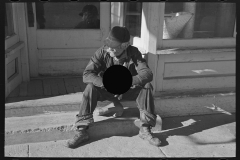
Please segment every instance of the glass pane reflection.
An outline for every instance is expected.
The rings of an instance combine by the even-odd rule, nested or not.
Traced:
[[[37,28],[40,29],[99,29],[100,27],[100,18],[99,20],[100,14],[99,16],[100,3],[98,2],[87,3],[87,2],[83,3],[73,2],[58,3],[50,2],[37,2],[36,5]]]

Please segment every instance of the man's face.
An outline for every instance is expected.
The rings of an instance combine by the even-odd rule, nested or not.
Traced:
[[[109,52],[111,57],[116,57],[120,55],[121,55],[121,54],[124,50],[124,48],[121,48],[121,44],[117,45],[119,46],[113,47],[109,47],[108,45],[107,52]]]

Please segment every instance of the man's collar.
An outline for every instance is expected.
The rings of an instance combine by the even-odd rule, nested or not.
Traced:
[[[127,51],[125,49],[122,54],[116,57],[113,58],[117,61],[118,61],[122,59],[127,59],[128,55],[127,57]]]
[[[123,55],[124,57],[125,51],[125,50],[118,56],[115,57],[118,59],[120,59]]]

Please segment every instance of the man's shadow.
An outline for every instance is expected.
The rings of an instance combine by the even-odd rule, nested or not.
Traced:
[[[109,113],[103,116],[98,116],[99,121],[92,123],[87,130],[87,132],[89,135],[90,139],[86,142],[82,143],[75,147],[76,148],[83,146],[102,139],[109,138],[115,136],[131,137],[137,135],[139,131],[139,128],[135,126],[133,122],[134,122],[135,119],[139,119],[139,109],[137,108],[125,108],[122,116],[116,118],[112,117],[114,113]]]
[[[220,114],[214,115],[188,116],[176,117],[163,118],[162,121],[163,126],[162,127],[162,131],[157,133],[153,131],[153,136],[158,137],[161,141],[161,147],[169,145],[167,138],[175,135],[186,136],[209,129],[226,124],[230,123],[235,122],[235,114],[231,115]],[[81,144],[76,147],[77,148],[91,143],[105,138],[109,138],[113,136],[117,136],[132,137],[138,135],[140,129],[134,125],[133,121],[139,117],[139,112],[138,108],[129,108],[124,110],[123,116],[116,118],[111,117],[114,113],[110,113],[103,116],[107,119],[100,120],[102,121],[95,122],[91,125],[87,131],[90,137],[88,141]],[[228,142],[221,142],[224,143],[230,143],[236,141],[234,139]],[[132,123],[129,123],[129,120],[132,120]],[[201,145],[201,142],[195,142]],[[215,142],[218,143],[220,142]]]
[[[235,122],[235,114],[230,115],[224,114],[215,114],[213,115],[208,115],[192,116],[188,116],[171,118],[167,118],[163,119],[163,121],[162,132],[158,133],[153,133],[154,136],[159,138],[161,141],[161,147],[169,145],[168,141],[166,140],[171,136],[189,136],[187,137],[191,139],[191,141],[199,145],[214,144],[219,144],[230,143],[235,142],[235,138],[229,141],[219,142],[202,142],[188,135],[191,135],[195,133],[201,132],[205,130],[209,129],[223,125]],[[235,126],[231,126],[227,129],[234,135],[235,135]]]

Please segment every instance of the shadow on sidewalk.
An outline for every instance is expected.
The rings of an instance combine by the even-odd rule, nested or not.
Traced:
[[[88,132],[90,138],[88,141],[78,145],[78,146],[73,149],[75,149],[80,147],[91,143],[97,141],[115,136],[128,137],[132,137],[137,135],[139,131],[139,128],[134,125],[134,120],[138,119],[139,117],[139,109],[137,108],[126,108],[128,109],[124,109],[124,112],[122,116],[117,118],[110,117],[115,113],[109,113],[105,115],[104,114],[105,119],[97,122],[95,122],[91,125],[87,131],[87,134]]]
[[[193,137],[189,136],[189,135],[203,131],[209,129],[216,127],[234,122],[235,122],[235,114],[230,115],[224,114],[216,114],[214,115],[209,115],[191,116],[177,117],[167,118],[163,119],[163,126],[162,128],[163,132],[159,133],[154,133],[153,135],[159,138],[162,142],[162,143],[161,147],[169,145],[168,141],[166,140],[171,136],[187,136],[195,143],[200,145],[213,144],[219,144],[230,143],[235,142],[235,138],[229,141],[221,142],[201,142]],[[234,135],[235,135],[235,131],[234,127],[236,126],[230,126],[232,127],[228,128],[230,132]]]
[[[230,123],[235,122],[235,114],[230,115],[220,114],[215,114],[213,115],[187,116],[163,118],[163,124],[161,133],[153,133],[154,136],[159,138],[162,142],[161,147],[169,145],[167,139],[171,136],[190,136],[187,138],[191,138],[195,143],[200,145],[213,144],[219,144],[235,142],[235,139],[225,142],[215,142],[205,143],[199,142],[189,135],[219,126]],[[139,110],[136,108],[129,108],[124,110],[124,114],[119,118],[110,118],[112,116],[112,112],[104,116],[109,118],[98,122],[96,122],[86,131],[89,133],[90,137],[89,141],[83,143],[76,147],[77,148],[91,143],[97,141],[114,136],[132,137],[138,135],[139,129],[133,124],[133,119],[131,124],[126,119],[135,117],[135,119],[139,118]],[[234,134],[235,130],[232,128],[232,133]]]

